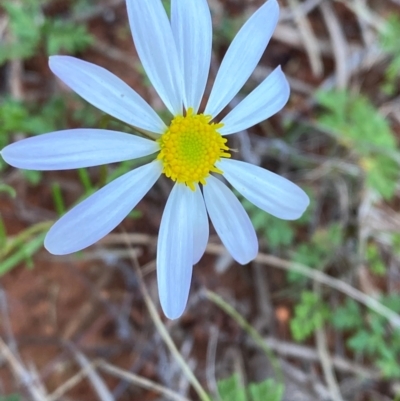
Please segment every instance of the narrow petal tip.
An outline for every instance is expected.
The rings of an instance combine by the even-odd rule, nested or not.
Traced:
[[[226,159],[217,163],[217,167],[224,171],[224,176],[237,191],[259,208],[276,217],[286,220],[295,220],[301,217],[308,206],[310,201],[308,195],[297,185],[287,179],[272,172],[255,165],[236,160]]]
[[[194,257],[193,253],[194,243],[193,239],[195,231],[193,225],[196,221],[190,216],[196,204],[196,199],[194,193],[183,184],[175,184],[167,201],[161,221],[157,249],[157,279],[161,306],[166,316],[171,319],[178,319],[183,313],[187,303],[191,282],[193,262]]]

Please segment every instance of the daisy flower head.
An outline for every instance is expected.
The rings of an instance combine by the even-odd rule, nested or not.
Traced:
[[[167,317],[174,319],[182,315],[187,302],[193,267],[204,254],[209,234],[208,215],[222,242],[236,261],[244,265],[256,257],[258,250],[258,240],[250,219],[238,199],[222,180],[221,176],[242,195],[259,208],[279,218],[290,220],[299,218],[310,202],[304,191],[290,181],[261,167],[232,159],[227,140],[229,135],[251,127],[275,114],[286,104],[290,92],[288,83],[279,66],[220,121],[217,116],[239,92],[257,65],[270,39],[278,21],[279,7],[276,0],[269,0],[252,15],[239,31],[225,54],[204,110],[199,111],[210,68],[212,38],[212,25],[207,0],[171,0],[171,19],[166,13],[160,0],[127,0],[126,4],[135,47],[149,79],[172,116],[171,123],[167,126],[142,97],[113,74],[99,66],[68,56],[54,56],[50,58],[49,67],[57,77],[92,105],[143,132],[151,133],[157,139],[153,140],[125,133],[102,129],[73,129],[54,132],[22,140],[5,147],[0,153],[6,162],[18,168],[37,170],[64,170],[124,161],[154,154],[154,160],[121,176],[97,191],[64,215],[50,229],[45,239],[45,246],[50,253],[60,255],[76,252],[95,243],[116,227],[138,203],[163,173],[174,182],[161,219],[157,249],[157,277],[161,306]]]

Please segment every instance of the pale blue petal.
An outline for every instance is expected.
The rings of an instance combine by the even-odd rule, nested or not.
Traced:
[[[49,252],[56,255],[63,255],[79,251],[93,244],[105,236],[119,224],[138,203],[154,184],[161,174],[162,168],[160,162],[153,162],[136,169],[116,179],[80,203],[58,220],[50,229],[45,239],[44,245]]]
[[[195,204],[192,213],[194,220],[194,242],[193,253],[194,257],[193,260],[193,264],[197,264],[205,252],[208,241],[209,235],[209,227],[208,218],[203,196],[201,191],[198,185],[196,183],[196,188],[194,193],[195,197]]]
[[[185,92],[184,103],[187,110],[191,106],[196,114],[198,110],[205,88],[209,72],[210,66],[212,43],[212,24],[210,11],[206,0],[187,1],[177,0],[171,0],[171,25],[177,48],[181,68],[183,75]]]
[[[120,132],[96,129],[72,129],[45,134],[21,140],[5,147],[1,152],[3,159],[9,164],[18,168],[34,170],[63,170],[94,166],[138,158],[149,155],[158,151],[159,147],[157,142],[136,136]]]
[[[171,319],[177,319],[182,315],[186,306],[191,282],[193,262],[193,219],[191,216],[195,206],[195,193],[183,184],[175,184],[167,201],[163,214],[160,226],[157,251],[157,279],[161,306],[166,316]]]
[[[246,264],[255,258],[258,252],[258,240],[253,226],[249,217],[240,202],[229,188],[219,180],[212,176],[207,177],[207,183],[203,188],[204,197],[208,213],[216,231],[224,245],[235,260],[241,264]]]
[[[182,114],[183,92],[183,79],[181,70],[179,64],[179,60],[175,42],[173,36],[170,23],[160,0],[126,0],[129,20],[135,46],[140,59],[147,74],[154,87],[166,106],[173,115]]]
[[[240,161],[224,159],[216,164],[224,172],[224,176],[236,190],[256,206],[276,217],[287,220],[299,219],[309,205],[309,198],[305,192],[299,187],[285,178],[258,166]]]
[[[279,16],[279,6],[276,0],[269,0],[253,14],[237,34],[227,51],[222,62],[214,83],[204,114],[212,115],[214,117],[219,114],[222,109],[226,107],[243,86],[250,76],[261,58],[277,24]]]
[[[69,56],[51,56],[49,60],[49,65],[52,72],[74,91],[89,103],[108,114],[128,124],[150,132],[158,133],[162,133],[166,130],[166,126],[153,109],[148,105],[144,99],[120,79],[110,72],[103,68],[91,63]]]
[[[282,109],[288,101],[290,93],[290,89],[289,84],[285,76],[280,67],[278,67],[258,86],[246,97],[220,122],[225,124],[219,131],[223,136],[241,131],[253,126],[267,119]]]

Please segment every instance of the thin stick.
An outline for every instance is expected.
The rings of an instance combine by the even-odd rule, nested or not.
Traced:
[[[54,391],[54,392],[49,395],[47,401],[55,401],[59,399],[84,379],[89,373],[93,368],[95,368],[99,361],[94,361],[88,366],[86,366],[73,376],[71,377]]]
[[[217,294],[209,290],[205,290],[205,294],[207,298],[219,307],[233,319],[238,323],[240,327],[248,333],[256,343],[264,352],[270,361],[273,368],[276,378],[282,384],[284,379],[282,370],[278,360],[266,343],[262,337],[254,327],[248,322],[230,305],[221,297]]]
[[[386,318],[394,328],[400,328],[400,315],[385,306],[374,298],[362,292],[350,285],[340,280],[330,276],[324,273],[299,263],[289,261],[267,254],[259,253],[254,261],[277,268],[298,273],[311,279],[319,282],[337,290],[361,303],[373,311]],[[155,242],[154,237],[148,236],[144,236],[126,235],[125,240],[134,245],[137,241],[142,244],[151,244]],[[207,247],[206,252],[210,254],[219,255],[227,252],[223,245],[217,244],[209,243]],[[119,243],[124,242],[124,237],[116,235],[112,235],[112,243]]]
[[[271,350],[283,357],[292,358],[309,361],[320,361],[318,353],[314,348],[289,342],[280,340],[273,337],[263,337],[263,339]],[[371,370],[351,362],[339,356],[333,355],[331,358],[332,363],[337,370],[347,374],[349,373],[358,375],[360,377],[372,380],[381,378],[381,374],[376,370]],[[253,340],[249,343],[252,347],[256,347]]]
[[[349,76],[346,63],[348,52],[348,45],[344,34],[333,7],[331,3],[325,1],[320,4],[320,8],[328,30],[332,43],[332,47],[335,59],[336,71],[336,82],[338,89],[343,89],[347,87]]]
[[[116,367],[104,361],[98,361],[98,367],[102,370],[114,376],[131,382],[137,385],[150,390],[155,391],[170,399],[174,401],[190,401],[190,400],[170,390],[169,389],[154,382],[129,372]]]
[[[284,260],[274,256],[261,253],[259,253],[255,260],[260,263],[281,269],[298,273],[311,279],[331,287],[343,293],[356,300],[370,309],[384,317],[388,320],[393,327],[400,328],[400,316],[374,298],[362,292],[341,280],[337,279],[317,270],[311,268],[299,263]],[[209,244],[207,247],[207,252],[213,254],[220,254],[226,252],[225,248],[221,245],[215,244]]]
[[[323,70],[323,66],[317,40],[313,31],[310,23],[306,17],[302,15],[299,8],[299,4],[298,0],[289,0],[289,4],[292,9],[293,13],[294,20],[297,25],[300,35],[303,41],[306,52],[308,56],[311,67],[314,75],[318,77],[322,76]]]
[[[327,341],[325,332],[324,327],[318,327],[315,332],[315,338],[320,361],[324,374],[327,385],[331,395],[333,401],[344,401],[342,396],[340,390],[335,374],[331,357],[329,353]],[[314,282],[314,288],[317,293],[320,293],[321,284],[317,282]]]
[[[140,267],[135,254],[133,254],[132,257],[133,264],[136,272],[140,288],[146,305],[150,315],[160,335],[181,368],[188,380],[191,384],[198,395],[201,401],[211,401],[211,399],[203,388],[182,356],[173,341],[161,319],[145,285]],[[127,237],[126,243],[129,245],[129,241]]]
[[[47,401],[46,397],[32,382],[32,386],[28,385],[29,379],[31,377],[30,373],[26,370],[20,361],[16,358],[14,356],[6,344],[0,336],[0,352],[7,361],[11,367],[14,374],[27,388],[32,397],[36,401]]]

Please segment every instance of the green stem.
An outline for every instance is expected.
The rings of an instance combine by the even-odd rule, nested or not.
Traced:
[[[14,267],[25,260],[25,261],[30,262],[30,258],[43,246],[43,241],[46,233],[39,233],[36,237],[24,243],[22,247],[13,254],[4,260],[0,262],[0,276],[4,275]]]
[[[65,212],[65,206],[60,185],[58,183],[54,183],[51,188],[52,192],[53,200],[56,211],[59,216],[63,215]]]
[[[85,190],[85,192],[88,192],[93,191],[93,187],[91,182],[90,177],[86,168],[79,168],[78,171],[79,178]]]
[[[217,294],[209,290],[205,290],[205,294],[207,298],[220,308],[226,313],[234,320],[235,320],[240,327],[251,336],[255,343],[263,350],[267,357],[270,361],[276,377],[279,383],[282,384],[284,383],[284,378],[281,366],[277,358],[266,344],[263,338],[253,326],[237,311],[230,305],[221,297]]]
[[[28,228],[21,233],[16,236],[12,238],[10,242],[8,242],[4,248],[0,250],[0,259],[4,258],[8,254],[12,252],[17,247],[25,242],[34,235],[48,230],[53,223],[53,221],[45,221],[47,222],[42,222],[34,225]]]

